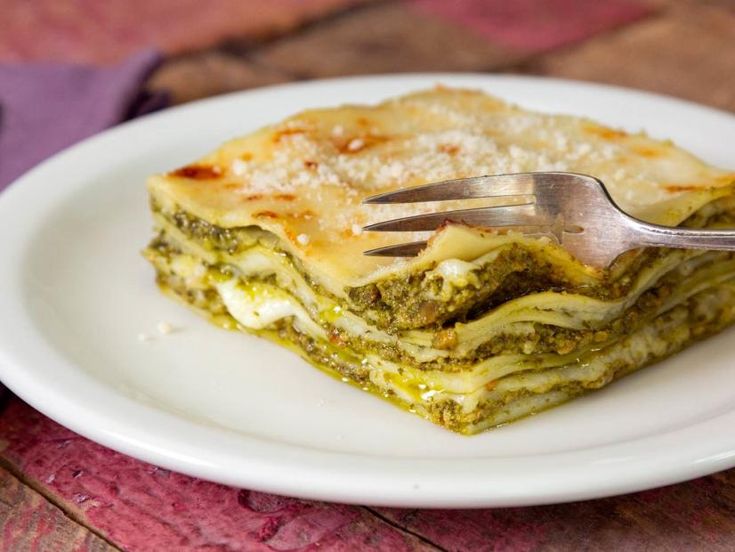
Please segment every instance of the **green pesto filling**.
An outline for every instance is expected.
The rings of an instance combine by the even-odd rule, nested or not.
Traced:
[[[189,238],[197,243],[208,251],[222,251],[232,255],[252,247],[257,241],[253,236],[252,228],[248,227],[222,228],[181,210],[172,213],[163,211],[158,203],[151,196],[150,205],[152,212],[161,214],[170,222]]]
[[[609,275],[594,286],[573,286],[546,260],[518,245],[513,245],[499,253],[495,259],[474,271],[472,282],[461,288],[453,288],[450,297],[438,299],[443,280],[428,273],[436,267],[432,265],[422,272],[390,278],[346,290],[349,300],[349,309],[389,333],[413,329],[441,330],[456,323],[472,320],[496,306],[527,294],[545,291],[568,292],[608,301],[617,299],[627,294],[641,271],[671,252],[666,249],[648,249],[636,257],[626,272],[614,279]],[[181,210],[172,212],[163,212],[155,201],[151,199],[151,207],[188,237],[209,251],[235,255],[255,245],[259,239],[254,233],[267,234],[257,227],[223,228],[209,223]],[[735,223],[735,213],[718,209],[732,209],[732,198],[724,198],[712,203],[690,217],[683,225],[697,227],[714,223],[722,225]],[[286,254],[294,267],[318,294],[336,300],[334,296],[314,282],[296,259]],[[272,236],[267,246],[277,251],[278,239]],[[558,344],[562,349],[569,347],[569,338]]]
[[[500,335],[479,347],[474,353],[461,358],[446,357],[435,361],[419,362],[409,354],[393,344],[366,340],[354,336],[332,325],[325,318],[316,321],[327,330],[331,342],[337,346],[357,351],[363,354],[374,353],[390,361],[409,365],[424,370],[445,370],[450,367],[454,370],[459,370],[491,355],[517,353],[527,350],[531,341],[534,354],[549,352],[564,354],[583,344],[600,341],[600,336],[607,340],[609,336],[607,332],[587,330],[575,330],[541,324],[534,324],[535,332],[532,336],[526,335]],[[171,290],[188,303],[215,316],[219,316],[228,313],[217,291],[212,287],[201,289],[192,288],[180,277],[168,271],[165,261],[180,252],[160,236],[152,241],[147,252],[147,256],[157,269],[156,279],[158,284]],[[444,345],[446,349],[452,347],[452,329],[445,329],[437,333],[434,345]],[[227,279],[233,277],[233,273],[227,265],[210,266],[210,274],[220,274]],[[272,276],[242,279],[245,283],[255,281],[276,284],[274,277]]]
[[[735,311],[732,306],[732,290],[728,301],[721,302],[718,309],[710,309],[705,312],[697,308],[701,297],[706,297],[712,289],[694,296],[671,311],[648,322],[665,336],[666,348],[650,350],[642,361],[635,357],[610,363],[596,379],[588,381],[570,381],[553,384],[541,390],[521,389],[491,395],[470,412],[463,412],[461,404],[450,398],[412,402],[372,383],[369,376],[369,369],[359,351],[353,351],[339,343],[318,340],[296,330],[291,319],[282,319],[270,329],[257,331],[242,327],[229,315],[219,299],[187,290],[184,283],[172,275],[158,274],[159,282],[164,290],[170,291],[202,313],[209,314],[214,322],[228,329],[237,329],[263,336],[294,349],[309,362],[333,376],[340,377],[364,390],[380,396],[405,409],[453,431],[470,435],[549,408],[582,394],[603,387],[614,380],[674,353],[691,343],[713,334],[732,323]],[[520,401],[538,394],[550,395],[549,401],[531,411],[516,415],[512,407]],[[686,324],[670,328],[678,313],[686,312]],[[579,363],[587,362],[586,357],[580,357]],[[610,347],[625,345],[619,342]],[[586,356],[597,354],[594,350]],[[634,328],[628,328],[630,334]]]
[[[327,331],[331,345],[344,350],[350,350],[362,355],[375,354],[384,359],[421,370],[432,370],[458,372],[471,367],[484,359],[503,354],[568,354],[578,350],[583,351],[604,346],[608,343],[640,328],[656,316],[681,281],[681,275],[674,271],[661,278],[654,287],[643,293],[633,305],[606,327],[591,329],[572,329],[538,323],[533,323],[533,332],[520,334],[498,334],[464,357],[449,356],[430,361],[419,362],[411,354],[394,344],[368,340],[343,331],[331,324],[329,319],[321,317],[315,321]],[[215,288],[193,289],[181,278],[169,272],[168,263],[171,257],[179,253],[175,246],[170,245],[162,235],[153,240],[147,254],[150,261],[156,266],[158,283],[170,289],[190,304],[214,317],[221,317],[228,314]],[[450,327],[435,333],[433,347],[450,349],[456,345],[456,336]],[[237,272],[226,265],[208,266],[208,273],[216,278],[231,279]],[[733,253],[718,253],[716,257],[701,265],[701,269],[734,257]],[[277,285],[274,275],[264,277],[241,279],[245,282],[257,281]]]
[[[318,294],[337,301],[336,297],[311,278],[310,274],[304,269],[299,261],[287,252],[278,247],[278,238],[274,235],[255,226],[224,228],[211,224],[184,211],[179,210],[172,213],[161,210],[159,205],[151,197],[151,208],[153,212],[157,213],[183,233],[186,237],[205,249],[213,253],[220,253],[234,256],[259,244],[285,256],[293,267]],[[158,249],[164,251],[174,247],[166,238],[162,231],[149,244],[148,249]]]
[[[454,289],[448,300],[437,299],[442,288],[442,280],[438,278],[427,278],[426,272],[412,274],[407,277],[385,279],[368,285],[350,289],[348,293],[352,310],[373,321],[377,327],[396,331],[419,328],[435,328],[450,322],[465,321],[510,299],[539,291],[563,288],[563,281],[552,266],[517,245],[513,245],[507,250],[501,252],[492,262],[473,272],[476,277],[475,283],[459,289]]]
[[[516,420],[509,407],[520,400],[540,394],[559,394],[566,401],[588,392],[599,389],[620,378],[638,369],[656,362],[679,351],[694,342],[715,334],[732,323],[735,312],[731,301],[720,305],[719,309],[703,314],[696,308],[702,298],[713,292],[708,290],[693,297],[670,312],[647,322],[662,334],[666,342],[665,348],[649,350],[642,361],[635,357],[615,361],[607,365],[604,372],[595,379],[588,381],[570,381],[553,384],[543,390],[521,389],[502,393],[480,402],[475,410],[464,413],[459,402],[449,399],[401,405],[425,417],[434,423],[460,433],[471,434]],[[310,338],[291,329],[283,337],[297,343],[303,348],[305,342],[311,342],[304,351],[313,362],[319,363],[325,353],[319,353],[314,357],[314,350],[321,346]],[[327,353],[327,359],[331,361],[331,366],[350,379],[356,368],[347,366],[348,372],[342,372],[341,362],[337,362]],[[364,389],[376,391],[363,374],[357,381]],[[686,321],[683,327],[672,324],[679,313],[686,313]],[[522,415],[529,415],[557,405],[559,401],[553,402]],[[623,347],[624,343],[616,342],[609,347]],[[582,357],[578,362],[582,364],[589,359]],[[549,373],[558,369],[550,367]],[[597,353],[591,352],[588,357],[592,357]],[[632,327],[627,335],[634,333]],[[728,296],[732,301],[732,292]]]
[[[731,286],[724,286],[728,289],[727,300],[719,303],[718,308],[710,310],[705,314],[698,308],[714,290],[707,290],[692,297],[683,304],[649,322],[665,341],[665,346],[651,349],[642,360],[633,359],[619,360],[609,364],[604,373],[594,380],[582,382],[567,382],[548,389],[543,392],[563,391],[564,399],[530,413],[534,414],[572,399],[586,393],[600,389],[615,381],[640,369],[658,362],[688,347],[721,331],[735,322],[735,310],[733,303],[735,292]],[[464,419],[462,433],[473,434],[498,425],[513,421],[518,418],[498,419],[498,413],[511,402],[532,395],[529,391],[523,390],[512,396],[505,395],[494,400],[485,401],[469,416]],[[687,314],[685,324],[675,323],[676,315],[683,312]]]

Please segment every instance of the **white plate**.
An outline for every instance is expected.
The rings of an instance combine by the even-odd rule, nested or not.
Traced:
[[[138,253],[152,232],[143,182],[147,174],[179,166],[216,147],[220,142],[308,107],[375,100],[439,83],[485,89],[529,108],[586,115],[633,131],[643,128],[658,137],[669,137],[715,164],[734,163],[735,116],[665,97],[611,87],[526,77],[439,74],[354,78],[289,85],[224,96],[165,111],[107,131],[50,159],[23,177],[0,197],[0,260],[0,379],[34,407],[82,435],[130,455],[178,471],[227,484],[297,496],[348,502],[390,505],[473,507],[535,504],[605,496],[685,480],[735,465],[735,393],[733,332],[720,335],[603,390],[543,414],[472,438],[457,436],[321,373],[289,352],[258,338],[221,330],[160,295],[153,283],[153,271]],[[157,334],[155,326],[164,319],[180,329],[166,337]],[[140,332],[155,336],[151,342],[138,342]]]

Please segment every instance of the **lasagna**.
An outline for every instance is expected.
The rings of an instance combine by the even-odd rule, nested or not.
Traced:
[[[437,210],[437,204],[363,205],[365,197],[400,188],[478,175],[550,170],[586,173],[602,179],[616,203],[633,216],[656,224],[711,228],[731,225],[735,214],[734,174],[710,166],[671,143],[613,129],[583,118],[528,111],[480,92],[439,87],[368,106],[347,106],[307,111],[228,143],[195,162],[147,181],[156,234],[143,254],[155,266],[159,288],[222,327],[254,333],[291,348],[315,366],[450,430],[470,435],[538,412],[605,385],[728,326],[735,316],[735,254],[700,250],[644,249],[627,252],[604,270],[581,264],[550,238],[450,223],[427,235],[428,243],[418,257],[394,259],[362,255],[365,250],[418,239],[416,234],[363,232],[369,223]],[[450,202],[442,210],[469,206]]]

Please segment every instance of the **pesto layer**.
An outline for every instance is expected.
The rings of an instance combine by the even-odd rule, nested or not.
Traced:
[[[479,331],[480,339],[472,348],[462,341],[464,329],[448,327],[434,332],[424,332],[430,339],[425,347],[405,345],[412,335],[391,337],[388,341],[365,332],[364,326],[356,327],[340,323],[341,317],[328,309],[311,306],[291,295],[321,328],[333,344],[366,355],[377,355],[384,360],[426,371],[462,372],[469,369],[482,360],[501,355],[524,355],[528,361],[533,355],[566,355],[603,346],[637,329],[668,308],[685,299],[687,295],[735,274],[735,254],[710,252],[690,260],[675,270],[671,270],[655,281],[652,287],[643,291],[629,306],[607,321],[593,327],[566,327],[538,322],[522,324],[522,331],[518,331],[519,324],[509,324],[492,333]],[[210,280],[239,278],[245,283],[253,281],[264,282],[279,287],[289,288],[293,285],[279,280],[272,274],[242,275],[237,266],[222,264],[208,265],[197,262],[197,266],[189,269],[206,273],[207,277],[194,280],[176,275],[179,251],[162,236],[154,239],[146,255],[157,268],[159,281],[180,294],[189,296],[187,301],[218,315],[226,309]],[[426,358],[426,348],[433,350],[433,358]]]
[[[387,278],[381,281],[345,290],[349,299],[347,308],[383,330],[393,333],[414,329],[437,331],[455,324],[474,320],[493,308],[515,298],[545,291],[577,294],[608,301],[616,300],[628,294],[642,273],[651,266],[664,261],[668,256],[681,254],[667,249],[648,249],[626,261],[626,269],[621,272],[612,267],[605,277],[595,284],[578,285],[568,281],[564,273],[539,254],[513,244],[489,256],[485,262],[472,269],[470,276],[457,285],[448,282],[440,267],[433,265],[422,271],[406,276]],[[289,254],[278,249],[278,238],[255,227],[221,228],[182,211],[164,212],[153,201],[152,208],[187,238],[215,256],[235,256],[258,243],[264,243],[284,256]],[[724,198],[709,205],[690,217],[684,224],[693,227],[733,223],[732,198]],[[312,280],[295,259],[289,256],[289,261],[317,293],[338,300]],[[565,338],[559,347],[569,347],[569,340]],[[441,334],[451,341],[451,331]]]
[[[464,434],[472,434],[547,409],[584,393],[600,388],[633,371],[676,352],[690,343],[708,336],[731,324],[735,316],[735,283],[725,283],[700,292],[679,305],[639,326],[605,346],[581,355],[569,364],[513,373],[489,382],[478,390],[464,394],[452,393],[413,382],[409,375],[386,373],[380,366],[370,362],[360,352],[333,340],[316,338],[298,329],[291,318],[283,318],[267,329],[254,330],[237,323],[217,301],[209,302],[197,294],[187,291],[185,283],[160,274],[160,282],[164,290],[173,293],[199,311],[210,315],[222,326],[257,334],[294,348],[309,362],[332,375],[340,377],[364,390],[380,396],[443,427]]]

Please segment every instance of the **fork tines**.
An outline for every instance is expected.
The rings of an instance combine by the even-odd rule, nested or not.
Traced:
[[[546,220],[535,213],[535,208],[532,202],[507,206],[496,206],[429,213],[390,220],[365,226],[363,230],[370,231],[398,232],[407,231],[427,231],[434,230],[446,222],[460,223],[475,226],[495,227],[518,226],[547,226],[554,222]]]
[[[450,180],[419,186],[411,187],[372,196],[363,200],[363,204],[387,204],[408,203],[499,197],[533,195],[536,183],[535,173],[518,173],[475,177]]]
[[[364,231],[402,232],[434,230],[447,222],[462,223],[474,226],[520,229],[526,232],[541,232],[552,225],[555,221],[547,220],[537,213],[534,206],[535,177],[533,173],[511,174],[475,177],[445,181],[427,185],[408,188],[369,197],[364,200],[364,204],[395,204],[487,198],[495,198],[502,200],[502,204],[477,208],[429,213],[390,220],[365,226]],[[426,244],[425,240],[367,250],[363,254],[373,256],[416,256]]]

